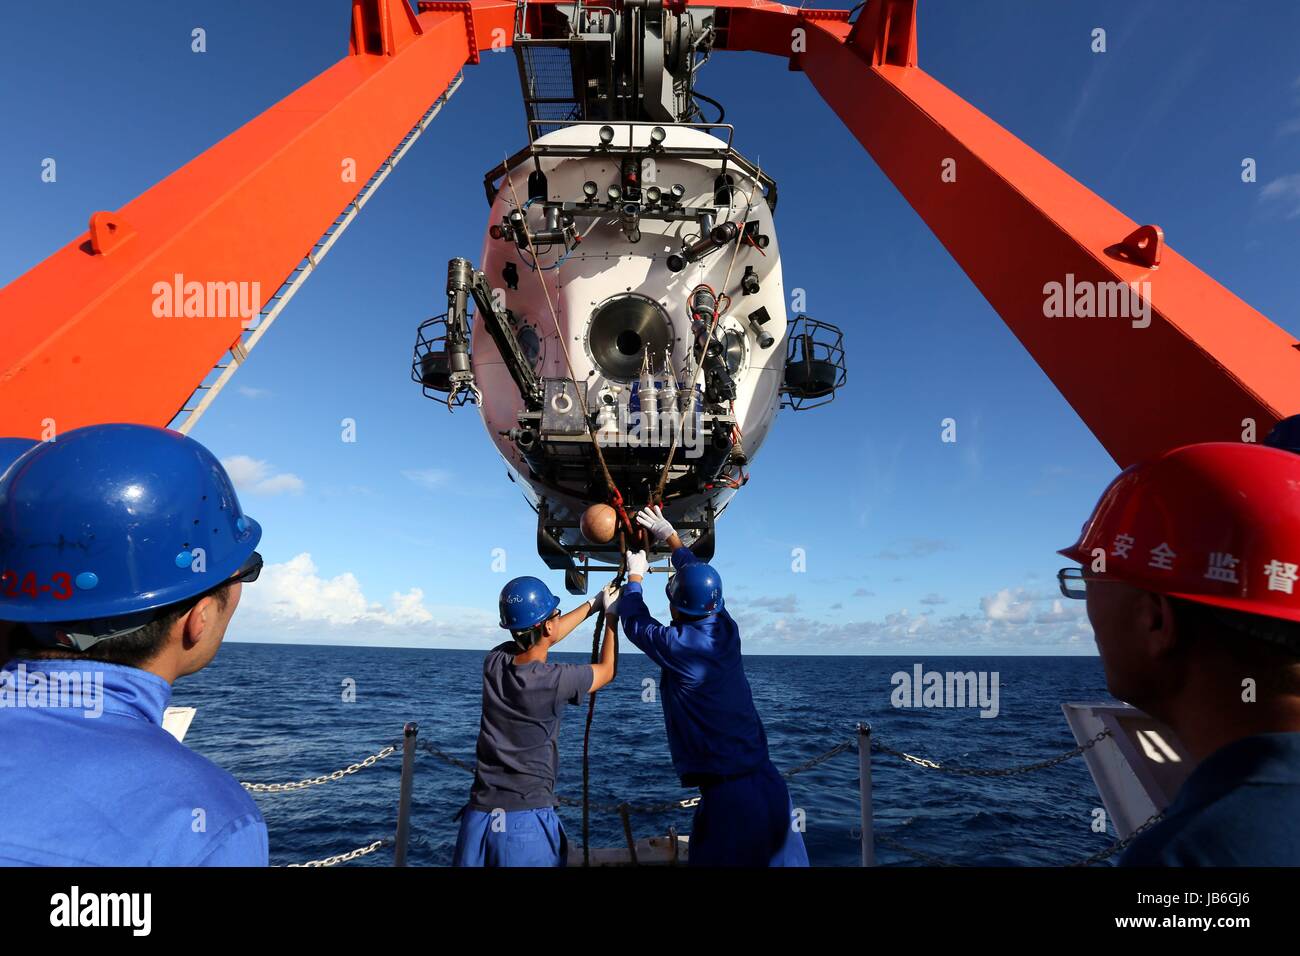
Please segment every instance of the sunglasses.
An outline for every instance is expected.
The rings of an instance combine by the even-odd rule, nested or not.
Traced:
[[[1086,576],[1082,567],[1068,567],[1060,569],[1057,573],[1057,578],[1061,593],[1068,598],[1078,600],[1086,599],[1088,583],[1096,584],[1113,582],[1118,579],[1098,575]]]
[[[258,552],[254,551],[243,565],[232,574],[222,585],[238,583],[251,583],[257,580],[263,567],[263,558]]]
[[[1077,600],[1086,598],[1086,580],[1083,575],[1083,569],[1079,567],[1067,567],[1060,569],[1057,573],[1058,584],[1062,595],[1068,598]]]

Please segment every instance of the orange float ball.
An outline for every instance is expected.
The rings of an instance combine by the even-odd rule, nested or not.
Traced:
[[[593,504],[583,513],[580,524],[582,535],[591,543],[604,544],[610,542],[613,538],[617,529],[617,514],[614,508],[605,504]]]

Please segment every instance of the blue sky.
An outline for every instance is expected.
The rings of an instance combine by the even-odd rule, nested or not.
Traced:
[[[782,415],[719,530],[718,564],[751,653],[1092,653],[1091,636],[1078,604],[1055,602],[1056,549],[1070,542],[1116,467],[979,294],[801,75],[760,54],[718,54],[699,88],[725,104],[738,147],[780,182],[778,221],[787,286],[806,289],[808,311],[845,329],[850,385],[831,407]],[[245,508],[264,524],[268,576],[249,589],[231,638],[483,647],[494,637],[495,596],[508,575],[541,574],[559,591],[563,582],[534,556],[534,521],[472,411],[448,416],[407,379],[416,324],[442,309],[446,259],[479,254],[486,214],[481,175],[525,139],[513,55],[505,52],[466,70],[466,82],[302,290],[193,434],[233,465]],[[921,0],[919,22],[920,66],[1136,220],[1161,224],[1169,244],[1289,331],[1300,331],[1296,260],[1300,205],[1300,5],[1280,2],[1062,2]],[[91,210],[117,208],[345,54],[348,2],[143,2],[6,5],[0,23],[14,42],[0,64],[6,135],[0,158],[7,203],[0,213],[0,282],[8,282],[84,230]],[[1258,160],[1259,182],[1241,183],[1242,158]],[[43,158],[58,159],[58,182],[40,182]],[[957,419],[958,442],[940,442],[940,421]],[[207,30],[207,53],[190,52],[190,30]],[[1093,28],[1107,29],[1108,52],[1090,52]],[[357,420],[357,442],[340,441],[341,419]],[[791,572],[791,551],[805,549],[807,572]],[[506,575],[491,571],[494,548],[505,549]]]

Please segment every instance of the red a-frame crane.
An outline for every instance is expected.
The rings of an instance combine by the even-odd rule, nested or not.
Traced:
[[[93,422],[132,421],[189,428],[376,185],[424,128],[481,48],[511,43],[517,6],[504,0],[419,3],[417,16],[403,0],[352,0],[350,55],[117,211],[94,213],[88,231],[0,291],[6,334],[0,341],[0,434],[40,437]],[[869,0],[854,23],[845,11],[800,9],[764,0],[704,0],[716,12],[717,49],[757,51],[788,58],[809,80],[916,210],[1120,465],[1192,440],[1241,440],[1244,420],[1252,420],[1261,436],[1280,417],[1300,411],[1300,356],[1295,339],[1168,247],[1157,227],[1137,225],[917,67],[916,0]],[[1069,277],[1076,283],[1148,282],[1151,324],[1139,329],[1127,321],[1045,318],[1044,286]],[[263,315],[248,328],[238,315],[193,321],[155,316],[156,286],[178,277],[201,283],[258,282]],[[344,158],[355,161],[355,181],[339,175]],[[946,161],[955,161],[956,180],[942,176]]]

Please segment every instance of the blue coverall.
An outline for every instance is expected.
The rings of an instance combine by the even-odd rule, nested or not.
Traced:
[[[1300,866],[1300,831],[1295,822],[1300,809],[1300,732],[1259,734],[1234,741],[1206,757],[1186,779],[1161,822],[1139,836],[1121,856],[1120,866]]]
[[[662,668],[660,691],[672,763],[686,786],[699,786],[701,794],[691,833],[689,860],[692,866],[808,866],[802,835],[792,825],[793,809],[786,784],[769,759],[765,732],[744,672],[738,626],[724,608],[703,618],[666,625],[656,622],[646,607],[640,581],[627,583],[616,606],[621,625],[629,640]],[[672,561],[677,571],[699,559],[686,547],[673,550]]]
[[[0,865],[82,866],[267,866],[267,830],[257,805],[230,774],[178,741],[162,727],[162,719],[172,687],[161,677],[136,668],[81,660],[13,660],[0,673]]]

